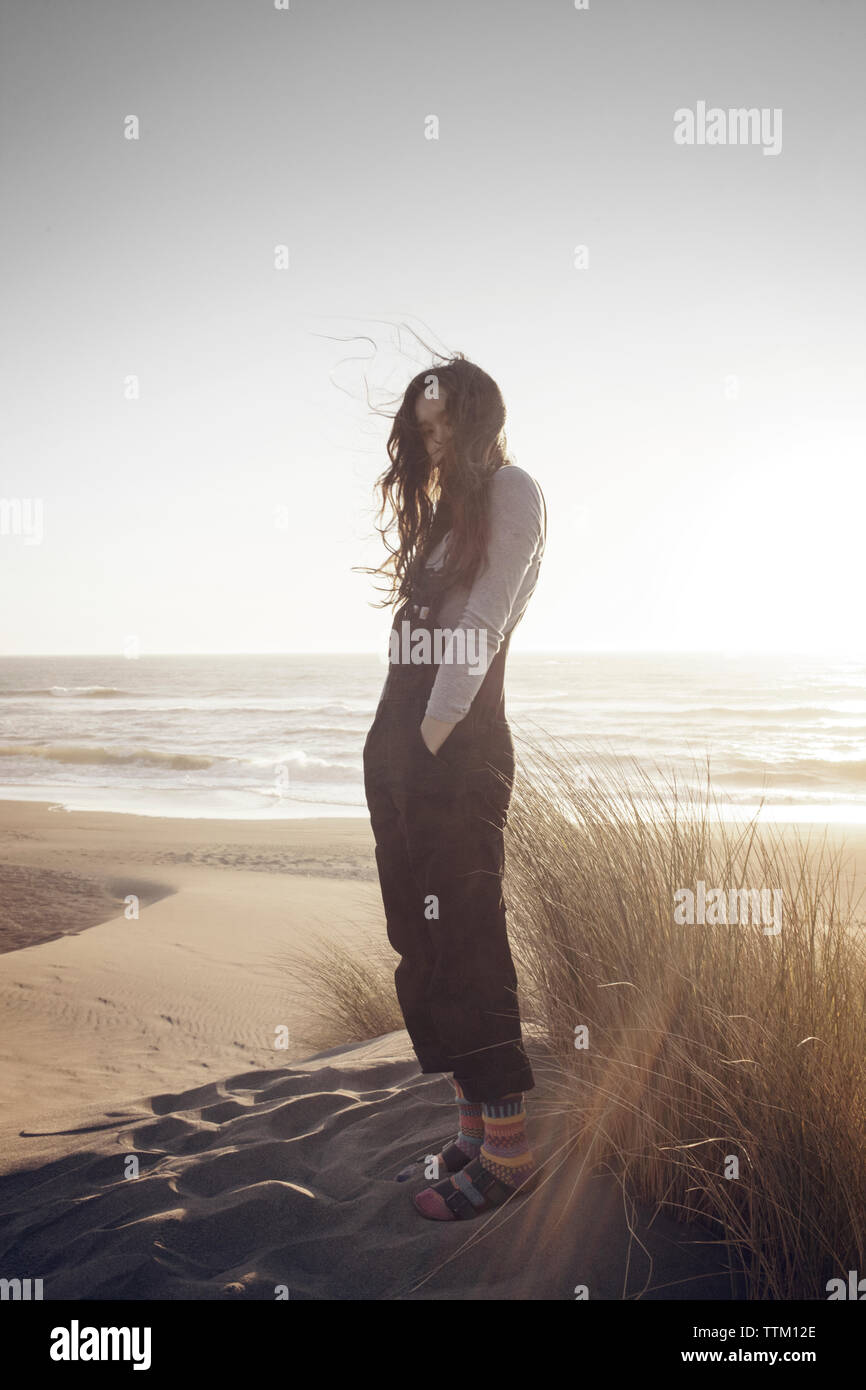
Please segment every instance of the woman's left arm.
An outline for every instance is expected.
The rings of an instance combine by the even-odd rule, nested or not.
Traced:
[[[457,723],[465,717],[503,640],[527,572],[536,560],[544,538],[543,505],[538,487],[527,472],[511,464],[495,473],[490,485],[490,519],[487,561],[475,579],[455,631],[464,630],[464,660],[441,662],[421,726],[422,736],[430,751],[436,753]]]

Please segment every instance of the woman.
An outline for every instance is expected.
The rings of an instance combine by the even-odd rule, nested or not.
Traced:
[[[376,572],[391,579],[388,603],[400,604],[392,626],[389,673],[364,748],[365,785],[389,940],[401,957],[394,976],[398,999],[422,1073],[452,1072],[458,1107],[458,1136],[437,1158],[435,1172],[449,1175],[412,1199],[423,1216],[437,1220],[467,1219],[527,1188],[535,1168],[526,1135],[523,1093],[535,1085],[523,1044],[502,890],[505,824],[514,775],[514,748],[504,709],[503,676],[510,637],[535,588],[545,541],[546,509],[538,484],[506,457],[505,406],[498,386],[482,370],[459,355],[411,380],[387,441],[391,466],[379,481],[383,511],[389,503],[395,515],[381,533],[391,554]],[[391,547],[386,533],[396,525],[397,545]],[[416,1174],[417,1164],[401,1173],[400,1180]]]

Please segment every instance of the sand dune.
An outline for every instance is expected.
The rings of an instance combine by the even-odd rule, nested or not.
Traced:
[[[265,1068],[311,1054],[317,1042],[316,1021],[293,991],[284,953],[318,935],[352,942],[379,919],[378,886],[368,879],[373,850],[368,827],[359,823],[348,837],[342,824],[212,823],[90,813],[59,814],[40,804],[0,803],[0,873],[6,925],[6,952],[0,955],[0,1172],[62,1152],[62,1143],[45,1132],[74,1128],[86,1114],[158,1089],[185,1088],[248,1068]],[[21,931],[40,933],[42,942],[14,950]],[[124,899],[139,895],[139,918],[126,919]],[[275,1053],[276,1028],[289,1028],[289,1048]],[[247,864],[246,868],[211,866],[218,857]],[[313,862],[317,874],[297,872]]]
[[[573,1299],[576,1285],[587,1285],[591,1298],[731,1298],[730,1284],[704,1245],[702,1228],[685,1228],[638,1208],[632,1214],[636,1235],[629,1237],[622,1193],[611,1176],[579,1178],[574,1166],[560,1171],[535,1195],[512,1202],[489,1218],[445,1226],[420,1219],[409,1198],[424,1182],[395,1183],[395,1174],[414,1157],[422,1157],[453,1132],[452,1090],[445,1077],[422,1077],[403,1032],[365,1044],[329,1051],[297,1065],[243,1073],[184,1092],[157,1095],[136,1107],[137,1117],[77,1138],[87,1149],[1,1179],[2,1269],[43,1278],[45,1299],[274,1299],[281,1285],[291,1299]],[[553,1144],[542,1119],[535,1122],[540,1158]],[[124,1177],[125,1163],[137,1154],[141,1176]],[[534,1109],[544,1093],[540,1086],[529,1102]]]
[[[364,905],[351,885],[339,881],[309,880],[203,869],[175,873],[172,892],[142,911],[138,921],[117,917],[88,930],[0,956],[0,1108],[0,1148],[4,1168],[56,1149],[39,1132],[63,1126],[63,1116],[77,1117],[82,1107],[98,1106],[155,1088],[184,1087],[246,1067],[274,1066],[277,1027],[289,1028],[289,1047],[277,1053],[277,1061],[309,1055],[316,1025],[291,994],[291,980],[280,960],[287,946],[301,944],[311,931],[323,931],[350,939],[364,916]],[[358,885],[368,900],[367,911],[373,911],[372,889]]]
[[[409,1199],[422,1183],[395,1183],[406,1162],[436,1150],[454,1131],[452,1092],[447,1078],[421,1076],[405,1032],[316,1052],[315,1021],[295,993],[281,954],[316,934],[347,943],[383,926],[369,828],[364,822],[212,823],[51,811],[47,806],[0,803],[0,861],[8,935],[0,963],[2,1114],[0,1131],[0,1274],[43,1279],[45,1299],[273,1299],[278,1285],[293,1299],[572,1299],[583,1284],[592,1298],[730,1298],[735,1292],[706,1230],[681,1225],[627,1202],[611,1174],[584,1174],[575,1156],[563,1167],[542,1048],[530,1043],[537,1084],[526,1103],[537,1155],[547,1162],[542,1188],[487,1218],[444,1225],[422,1220]],[[117,907],[130,892],[140,895],[140,916],[129,921]],[[14,931],[40,929],[42,942],[14,950]],[[276,1051],[274,1029],[289,1026],[289,1050]],[[139,1176],[127,1176],[130,1155],[138,1159]]]

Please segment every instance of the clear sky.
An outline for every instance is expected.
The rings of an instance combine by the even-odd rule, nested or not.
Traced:
[[[388,422],[369,413],[364,393],[398,392],[427,361],[400,322],[472,357],[498,380],[506,399],[513,457],[542,483],[550,512],[549,545],[539,587],[513,649],[863,649],[864,449],[864,6],[851,0],[593,1],[582,11],[566,0],[376,0],[293,0],[285,11],[268,0],[4,1],[0,34],[2,456],[0,499],[42,504],[43,538],[28,545],[10,510],[0,542],[0,652],[120,652],[131,634],[144,652],[380,651],[389,617],[371,606],[372,582],[350,568],[379,559],[371,488],[384,466]],[[674,111],[706,106],[781,109],[781,152],[767,156],[759,145],[676,145]],[[277,245],[288,246],[288,270],[274,267]],[[139,139],[124,138],[126,117],[138,118]]]

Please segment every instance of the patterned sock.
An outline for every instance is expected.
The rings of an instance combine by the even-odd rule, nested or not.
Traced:
[[[479,1156],[484,1136],[484,1123],[482,1113],[482,1103],[467,1101],[459,1081],[454,1076],[452,1080],[458,1104],[458,1132],[455,1140],[436,1156],[436,1175],[455,1173]],[[418,1176],[418,1163],[412,1163],[405,1168],[397,1175],[397,1181],[404,1181]]]
[[[510,1093],[493,1102],[482,1104],[484,1134],[483,1143],[479,1154],[482,1167],[508,1186],[518,1187],[534,1172],[534,1158],[526,1133],[526,1118],[523,1093]]]
[[[414,1205],[427,1219],[440,1220],[466,1219],[505,1201],[507,1190],[521,1188],[535,1171],[534,1155],[529,1147],[525,1129],[526,1119],[522,1093],[510,1093],[493,1102],[483,1104],[484,1140],[478,1158],[454,1175],[414,1196]],[[457,1210],[448,1202],[448,1198],[457,1203]]]

